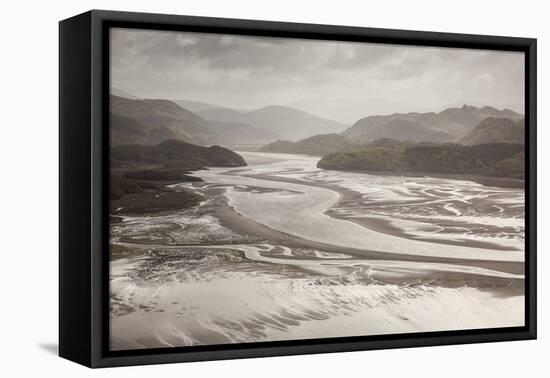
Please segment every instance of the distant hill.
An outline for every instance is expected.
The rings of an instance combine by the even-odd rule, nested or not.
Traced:
[[[228,108],[215,108],[213,109],[208,109],[201,111],[199,111],[196,113],[205,119],[215,121],[220,121],[241,123],[246,121],[246,112],[232,109]]]
[[[205,147],[196,145],[178,140],[169,140],[156,145],[127,145],[115,146],[111,148],[111,159],[118,162],[147,163],[152,163],[161,164],[168,168],[179,168],[187,170],[196,170],[203,169],[207,167],[232,167],[247,166],[244,158],[231,150],[218,146]]]
[[[300,110],[284,106],[267,106],[262,108],[250,111],[239,111],[232,109],[225,108],[217,109],[209,109],[197,112],[200,116],[208,120],[241,123],[279,135],[284,139],[295,141],[317,134],[338,133],[342,132],[346,126],[336,121],[321,118]]]
[[[173,103],[174,102],[180,106],[189,110],[196,113],[197,112],[209,109],[212,109],[221,108],[220,106],[202,102],[187,100],[173,100]]]
[[[112,95],[118,96],[119,97],[123,97],[129,99],[138,99],[138,97],[116,88],[111,88],[110,93]]]
[[[160,126],[156,128],[151,128],[146,126],[135,119],[126,117],[112,113],[110,119],[111,124],[110,129],[110,139],[111,145],[132,144],[156,144],[168,139],[175,139],[179,136],[166,127]]]
[[[111,95],[110,100],[110,109],[112,115],[133,119],[145,127],[145,131],[150,134],[155,130],[160,128],[169,132],[169,139],[177,139],[203,145],[210,142],[210,137],[215,137],[215,134],[207,130],[204,126],[204,120],[188,110],[182,108],[173,102],[168,100],[154,99],[134,100]],[[118,132],[118,124],[112,122],[112,132]],[[151,144],[158,143],[157,138],[151,138],[147,144]]]
[[[343,133],[346,137],[373,140],[384,138],[403,140],[435,142],[457,142],[483,120],[490,117],[507,118],[517,122],[524,116],[509,109],[499,110],[492,107],[484,107],[480,108],[465,105],[459,108],[450,108],[438,113],[417,113],[395,114],[384,116],[371,116],[361,119]]]
[[[110,99],[111,111],[111,140],[113,144],[157,144],[165,140],[174,139],[200,145],[225,144],[261,144],[277,140],[279,136],[268,131],[238,123],[230,122],[218,122],[208,121],[172,101],[160,99],[154,99],[134,100],[117,96],[111,95]]]
[[[206,121],[205,127],[219,135],[219,144],[262,144],[271,142],[280,138],[280,136],[272,132],[248,125],[240,123],[215,121]]]
[[[322,156],[329,153],[343,150],[353,148],[354,146],[350,140],[342,135],[332,133],[334,134],[325,134],[317,135],[295,142],[283,140],[279,140],[261,147],[260,151],[264,152],[302,154],[316,156]]]
[[[468,146],[456,144],[433,144],[414,144],[406,146],[397,144],[393,146],[389,144],[382,145],[378,144],[368,145],[349,152],[337,152],[326,155],[316,164],[320,168],[334,170],[343,170],[379,172],[384,171],[410,173],[436,173],[485,175],[520,179],[524,177],[524,148],[523,144],[497,143]]]
[[[460,144],[473,145],[491,143],[525,143],[525,134],[524,121],[522,120],[515,122],[507,118],[495,118],[491,117],[485,119],[477,126],[460,140]]]

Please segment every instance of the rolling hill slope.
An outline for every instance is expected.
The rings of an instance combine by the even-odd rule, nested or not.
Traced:
[[[402,140],[433,142],[457,142],[487,117],[507,118],[517,122],[524,116],[507,109],[501,110],[490,107],[479,108],[465,105],[459,108],[450,108],[438,113],[417,113],[395,114],[384,116],[371,116],[361,119],[343,133],[346,137],[373,140],[387,138]]]
[[[524,121],[522,120],[515,122],[506,118],[491,118],[493,117],[485,119],[477,126],[460,140],[460,144],[470,145],[474,145],[490,143],[525,143],[525,134]]]
[[[200,116],[208,120],[217,121],[232,122],[244,124],[279,135],[283,139],[294,141],[309,137],[318,134],[339,133],[345,130],[345,125],[336,121],[321,118],[300,110],[284,106],[267,106],[262,108],[250,111],[239,111],[232,109],[225,108],[217,109],[210,109],[198,112]]]
[[[156,144],[165,140],[174,139],[200,145],[227,144],[250,144],[254,143],[261,144],[277,140],[279,136],[271,132],[240,123],[220,121],[209,121],[169,100],[155,99],[134,100],[117,96],[111,95],[110,99],[111,113],[111,142],[116,145],[125,144]]]

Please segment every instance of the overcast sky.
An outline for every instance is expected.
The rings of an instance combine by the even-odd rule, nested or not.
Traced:
[[[524,99],[524,66],[522,53],[458,49],[273,38],[126,29],[113,29],[111,40],[111,86],[141,98],[181,99],[199,101],[239,109],[251,109],[271,105],[288,105],[325,117],[349,123],[369,115],[416,111],[439,111],[451,106],[471,105],[513,109],[523,113]]]

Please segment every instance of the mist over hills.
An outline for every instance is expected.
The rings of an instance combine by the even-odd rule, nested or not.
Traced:
[[[133,95],[112,87],[111,105],[112,119],[112,144],[138,143],[143,144],[154,144],[169,139],[176,139],[200,145],[223,144],[233,145],[277,143],[264,147],[265,151],[282,152],[301,151],[307,154],[318,155],[346,147],[352,140],[354,144],[381,139],[393,139],[401,141],[474,144],[522,141],[523,132],[518,126],[524,115],[508,109],[498,109],[488,106],[479,107],[467,105],[449,108],[439,112],[415,113],[417,112],[368,116],[360,119],[348,128],[340,122],[322,118],[292,107],[272,105],[253,110],[237,110],[208,103],[190,100],[138,99]],[[318,135],[340,134],[344,139],[336,136],[308,139]],[[500,120],[480,124],[486,119]],[[299,142],[298,146],[288,142]]]
[[[197,112],[209,109],[212,109],[221,108],[220,106],[203,102],[188,100],[174,100],[172,101],[184,108],[196,113]]]
[[[522,180],[524,176],[525,158],[524,150],[525,136],[524,116],[509,110],[499,110],[488,107],[479,108],[464,106],[460,108],[451,108],[439,113],[415,113],[368,117],[359,121],[351,128],[340,134],[317,135],[294,142],[281,140],[263,146],[260,151],[268,152],[302,154],[320,156],[318,168],[333,170],[379,172],[475,175],[480,176]],[[519,184],[513,180],[495,184],[515,187]],[[500,117],[486,116],[492,114],[505,115],[513,119]],[[385,136],[373,140],[374,136]]]
[[[250,111],[240,111],[227,108],[201,110],[197,114],[208,120],[216,121],[235,122],[250,125],[260,129],[272,132],[278,134],[281,138],[293,141],[309,137],[318,134],[341,133],[347,126],[339,122],[322,118],[300,110],[285,106],[277,106],[273,105]]]
[[[221,108],[221,106],[203,102],[190,100],[180,99],[165,99],[171,101],[184,108],[192,112],[195,112],[208,109]],[[128,99],[136,100],[141,98],[130,93],[114,87],[110,88],[110,94],[118,97],[122,97]]]
[[[266,106],[262,108],[248,111],[237,110],[208,103],[190,100],[140,99],[119,89],[111,88],[111,113],[123,117],[132,119],[142,125],[133,129],[126,122],[120,126],[121,119],[114,120],[113,127],[117,136],[111,141],[116,144],[124,144],[124,138],[141,143],[152,144],[171,138],[202,145],[215,144],[262,144],[280,139],[297,140],[318,134],[343,132],[347,126],[339,122],[322,118],[287,106]],[[147,136],[161,126],[162,130],[155,131],[156,136]],[[166,134],[166,139],[158,138],[159,134]]]
[[[110,90],[110,94],[113,95],[120,97],[123,97],[129,99],[139,99],[138,97],[125,91],[121,90],[117,88],[111,88]]]
[[[508,109],[501,110],[490,107],[475,107],[465,105],[459,108],[450,108],[438,113],[416,113],[396,114],[381,116],[369,116],[358,121],[351,127],[339,134],[334,133],[328,134],[321,133],[298,141],[286,140],[279,140],[263,147],[262,150],[267,152],[298,153],[313,155],[319,155],[344,149],[351,146],[355,146],[382,139],[413,142],[479,144],[488,143],[522,143],[524,131],[522,127],[523,115]],[[234,111],[224,109],[219,110],[220,117]]]
[[[175,139],[199,145],[228,144],[265,143],[281,138],[272,132],[236,122],[208,121],[172,101],[160,99],[154,99],[134,100],[122,97],[111,95],[110,99],[111,111],[111,143],[115,145],[136,143],[141,144],[155,144],[170,139]]]
[[[395,114],[383,116],[371,116],[360,119],[342,134],[350,138],[358,138],[368,140],[374,140],[384,138],[389,138],[399,140],[404,140],[434,142],[457,142],[487,117],[507,118],[517,122],[524,116],[509,109],[500,110],[492,107],[477,107],[465,105],[459,108],[450,108],[440,112]]]
[[[260,151],[267,152],[301,154],[321,157],[319,167],[326,169],[370,171],[451,173],[489,175],[501,177],[522,178],[524,163],[524,116],[509,109],[500,110],[492,107],[461,106],[447,109],[440,112],[395,114],[362,118],[346,130],[343,124],[285,106],[267,106],[256,110],[244,111],[219,107],[210,104],[185,100],[177,102],[161,99],[133,99],[111,95],[111,142],[113,146],[113,159],[125,161],[132,157],[141,162],[145,161],[196,169],[207,165],[203,163],[197,164],[195,154],[200,158],[205,152],[201,146],[262,144]],[[207,153],[220,158],[215,165],[243,164],[229,157],[225,151],[218,156],[214,146]],[[174,172],[162,172],[164,177]]]
[[[110,132],[117,135],[117,139],[111,142],[115,143],[120,142],[125,145],[124,140],[130,140],[140,135],[143,139],[141,143],[146,144],[153,144],[159,142],[159,136],[165,135],[168,139],[176,139],[200,145],[208,144],[211,140],[216,138],[216,134],[207,129],[204,121],[200,117],[170,101],[157,99],[134,100],[111,95],[110,100],[110,106],[111,114],[119,117],[114,117]],[[121,128],[120,117],[134,120],[143,127],[136,128],[137,124],[131,125],[127,122]],[[145,131],[146,137],[142,136]]]

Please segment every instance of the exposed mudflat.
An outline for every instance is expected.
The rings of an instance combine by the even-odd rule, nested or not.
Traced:
[[[250,166],[242,168],[211,169],[194,173],[205,182],[173,184],[171,190],[190,190],[204,198],[199,204],[179,210],[158,211],[136,215],[120,215],[111,224],[111,345],[113,350],[365,335],[429,331],[520,326],[524,324],[524,195],[521,189],[491,187],[467,181],[448,178],[378,176],[359,173],[325,171],[315,167],[316,159],[312,157],[251,152],[242,154]]]

